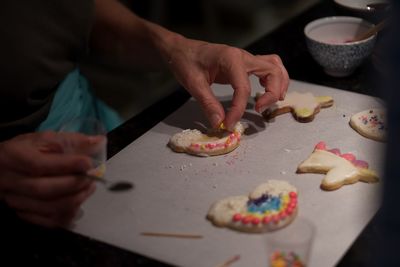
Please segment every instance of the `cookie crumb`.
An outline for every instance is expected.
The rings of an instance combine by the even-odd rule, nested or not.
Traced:
[[[213,165],[214,166],[218,166],[218,163],[214,162]]]
[[[281,171],[280,173],[284,175],[286,174],[286,171]]]
[[[175,167],[172,165],[167,166],[171,169]]]
[[[345,114],[342,115],[344,119],[346,116]]]
[[[180,170],[181,171],[182,171],[188,166],[185,165],[181,165]]]

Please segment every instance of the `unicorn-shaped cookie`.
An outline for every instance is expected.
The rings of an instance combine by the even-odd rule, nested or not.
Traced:
[[[341,154],[339,149],[335,149],[327,150],[325,142],[321,142],[316,145],[314,150],[308,159],[307,159],[298,166],[297,173],[319,173],[326,174],[321,184],[321,188],[325,190],[335,190],[346,184],[351,184],[360,181],[371,183],[378,182],[379,178],[375,171],[368,169],[368,163],[364,161],[359,160],[358,161],[352,153]]]

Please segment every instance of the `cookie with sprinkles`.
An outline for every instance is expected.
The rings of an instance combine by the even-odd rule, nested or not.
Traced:
[[[298,191],[294,186],[285,181],[275,180],[270,180],[260,185],[252,192],[248,196],[244,195],[227,197],[212,204],[207,215],[207,219],[211,221],[215,226],[222,227],[227,227],[236,231],[252,233],[259,233],[273,231],[286,226],[292,222],[296,216],[298,209]]]
[[[353,129],[363,136],[374,140],[383,142],[386,138],[387,127],[386,122],[385,109],[376,108],[362,111],[353,115],[350,120],[350,124]]]
[[[178,152],[182,152],[193,155],[206,157],[207,156],[215,156],[225,154],[231,152],[239,146],[242,134],[244,133],[245,129],[244,125],[239,122],[235,126],[233,132],[230,132],[222,128],[216,131],[210,131],[209,133],[205,134],[196,129],[186,129],[181,132],[174,135],[170,138],[168,145],[173,151]]]

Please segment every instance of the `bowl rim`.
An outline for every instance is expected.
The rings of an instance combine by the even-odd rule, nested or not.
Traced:
[[[325,21],[341,21],[360,22],[367,25],[371,27],[375,26],[376,25],[364,19],[359,17],[347,16],[329,16],[327,17],[322,17],[308,22],[304,28],[304,35],[309,39],[315,42],[326,45],[337,46],[348,46],[355,45],[368,42],[376,37],[378,33],[376,33],[373,35],[365,39],[358,41],[354,42],[340,43],[331,43],[323,42],[314,38],[311,37],[308,32],[309,32],[311,28],[317,24],[318,24]]]
[[[367,9],[367,7],[363,8],[360,8],[343,4],[343,3],[338,2],[338,0],[333,0],[334,3],[339,6],[343,8],[345,8],[354,11],[360,12],[364,12],[370,14],[372,14],[377,12],[379,11],[371,9]],[[383,2],[381,1],[377,1],[377,3]]]

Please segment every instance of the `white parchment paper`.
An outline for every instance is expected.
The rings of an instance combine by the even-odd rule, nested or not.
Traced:
[[[291,114],[285,114],[268,123],[254,110],[254,101],[249,99],[248,108],[243,119],[250,127],[239,148],[227,155],[203,158],[172,152],[166,145],[173,134],[187,128],[198,128],[207,123],[197,103],[192,99],[171,115],[128,146],[108,161],[106,177],[111,180],[129,180],[137,186],[133,191],[126,193],[109,193],[99,184],[95,194],[85,203],[83,216],[77,220],[72,231],[175,265],[184,266],[217,266],[238,253],[242,258],[231,266],[267,266],[265,239],[272,234],[246,234],[215,227],[205,218],[210,205],[215,201],[228,196],[247,194],[257,186],[269,179],[287,180],[299,189],[299,216],[306,217],[315,224],[317,231],[311,253],[309,266],[332,266],[336,264],[376,212],[379,205],[380,184],[356,183],[331,192],[322,191],[319,186],[323,175],[315,174],[295,174],[297,165],[309,156],[317,142],[325,141],[329,148],[340,148],[342,153],[351,152],[359,159],[368,161],[371,167],[382,173],[380,169],[384,144],[362,137],[350,127],[348,123],[351,115],[362,110],[382,106],[381,101],[373,97],[291,80],[289,91],[311,92],[317,95],[332,95],[336,103],[333,107],[321,110],[312,123],[300,123],[294,120]],[[197,240],[140,236],[144,231],[200,234],[205,238]],[[214,85],[214,91],[228,108],[233,90],[227,85]],[[253,97],[257,91],[262,91],[256,80],[252,79]]]

